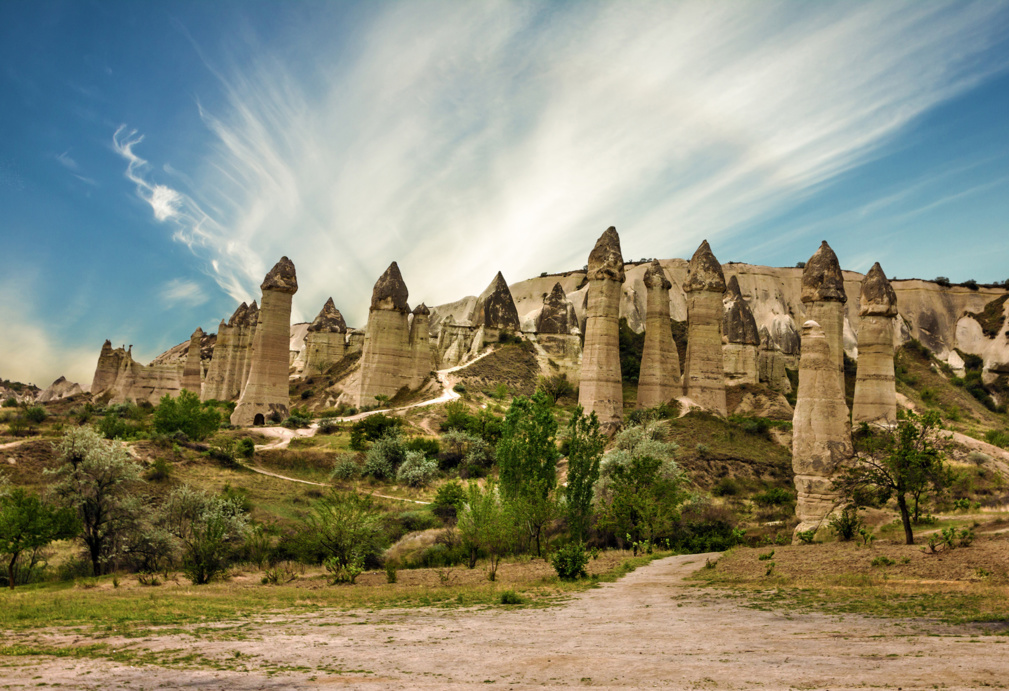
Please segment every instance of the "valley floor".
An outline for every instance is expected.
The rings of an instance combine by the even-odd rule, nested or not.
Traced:
[[[925,621],[754,609],[732,593],[703,587],[684,579],[716,555],[687,555],[662,559],[556,606],[538,609],[482,608],[373,610],[261,616],[220,625],[220,635],[206,637],[184,627],[149,631],[142,640],[106,638],[101,642],[145,652],[123,660],[56,655],[0,657],[0,688],[51,686],[94,689],[249,689],[334,688],[350,689],[485,688],[490,684],[516,689],[549,686],[603,688],[903,688],[968,688],[1009,686],[1009,637]],[[56,649],[89,643],[67,630],[45,635],[34,632],[7,635],[5,645],[32,644]]]

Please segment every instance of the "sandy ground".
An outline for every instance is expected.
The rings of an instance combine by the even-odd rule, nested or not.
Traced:
[[[102,659],[8,657],[0,671],[0,687],[21,688],[47,683],[85,689],[283,689],[306,688],[391,689],[530,688],[548,687],[729,689],[750,688],[1004,688],[1009,682],[1009,639],[925,623],[749,609],[722,592],[685,585],[681,578],[704,563],[706,554],[667,558],[557,606],[544,609],[433,609],[362,611],[292,617],[277,616],[252,621],[236,639],[210,640],[173,632],[134,640],[103,639],[106,643],[159,651],[164,658],[197,653],[204,663],[179,661],[178,667],[131,666]],[[74,638],[57,634],[40,640],[64,645],[76,642]]]

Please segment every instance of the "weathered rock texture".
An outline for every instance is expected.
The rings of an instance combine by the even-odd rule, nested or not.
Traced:
[[[894,368],[894,338],[893,321],[897,314],[897,297],[878,262],[869,271],[862,283],[860,294],[860,312],[861,320],[858,333],[858,356],[856,380],[852,410],[852,423],[883,421],[893,424],[896,420],[896,398]]]
[[[619,308],[622,285],[625,275],[618,234],[614,227],[610,227],[600,237],[588,258],[588,286],[584,344],[580,379],[579,402],[587,414],[595,411],[604,430],[612,436],[622,424],[623,397],[619,350]]]
[[[112,390],[119,372],[121,362],[126,351],[122,348],[114,349],[107,338],[102,347],[91,386],[90,390],[92,394],[96,398]]]
[[[201,400],[231,400],[223,397],[223,385],[226,374],[227,362],[232,355],[233,347],[234,328],[222,319],[218,327],[217,338],[213,351],[212,359],[203,383]],[[246,308],[245,302],[241,304],[240,310]]]
[[[705,239],[692,257],[684,286],[687,296],[687,318],[688,324],[687,347],[683,378],[685,396],[703,408],[722,416],[727,415],[722,344],[722,321],[723,311],[722,298],[726,285],[721,266]]]
[[[39,403],[49,403],[65,399],[83,393],[83,391],[78,383],[70,382],[62,375],[49,386],[49,387],[39,394],[36,400]]]
[[[477,325],[493,330],[515,332],[519,331],[519,320],[515,303],[508,285],[501,272],[498,272],[492,282],[478,298]]]
[[[213,356],[203,386],[203,400],[236,400],[241,394],[247,381],[251,363],[251,351],[259,316],[259,309],[255,300],[251,306],[241,303],[227,323],[221,322],[213,352]]]
[[[656,260],[650,266],[643,279],[647,290],[647,301],[645,337],[638,383],[637,407],[654,407],[679,396],[682,390],[679,357],[672,333],[669,309],[669,290],[672,286],[660,264]]]
[[[413,357],[413,365],[411,377],[408,385],[412,390],[420,387],[429,377],[434,369],[434,352],[430,335],[430,310],[423,303],[414,309],[410,329],[410,346]]]
[[[198,327],[191,336],[189,348],[183,371],[181,387],[193,393],[200,395],[202,391],[202,374],[201,351],[201,344],[204,334],[202,328]]]
[[[309,376],[321,373],[342,359],[346,353],[346,335],[347,327],[346,322],[330,297],[325,304],[313,322],[308,326],[305,341],[305,358],[304,375]]]
[[[798,388],[793,420],[793,467],[797,492],[796,514],[800,521],[795,532],[819,527],[821,523],[837,506],[839,498],[831,488],[832,479],[839,468],[853,456],[852,440],[843,388],[839,385],[825,332],[816,322],[811,320],[803,323]]]
[[[380,278],[374,287],[360,366],[360,385],[356,401],[358,407],[376,405],[376,396],[394,397],[401,388],[409,386],[414,370],[414,359],[410,341],[409,308],[407,301],[409,294],[397,264],[393,262]]]
[[[232,425],[245,426],[262,423],[273,417],[288,418],[290,405],[288,380],[290,319],[292,299],[298,288],[295,267],[285,255],[270,271],[261,285],[262,297],[258,326],[255,331],[251,355],[252,359],[248,379],[231,419]]]
[[[110,342],[106,340],[101,351],[91,392],[94,399],[116,404],[131,401],[156,403],[166,394],[176,397],[181,389],[182,372],[183,368],[181,364],[164,364],[144,366],[134,361],[132,357],[132,346],[128,349],[122,347],[113,349]]]
[[[758,347],[760,343],[760,337],[753,314],[741,292],[737,277],[734,275],[729,278],[727,288],[723,301],[723,316],[722,329],[726,342],[723,346],[723,366],[726,382],[731,385],[742,384],[755,384],[759,381],[758,364]]]
[[[543,300],[543,305],[535,322],[535,331],[539,334],[567,335],[578,331],[578,321],[573,306],[567,298],[565,291],[560,283],[555,283],[550,292],[546,294]]]
[[[776,343],[772,340],[766,327],[761,327],[760,333],[761,337],[760,349],[758,353],[758,378],[761,383],[766,383],[772,390],[787,393],[792,391],[791,383],[786,374],[786,358]]]
[[[814,321],[822,327],[830,353],[830,360],[836,372],[840,390],[844,391],[843,359],[844,355],[845,304],[847,300],[842,272],[837,257],[825,240],[820,247],[807,262],[803,270],[802,279],[801,301],[805,304],[805,319]]]
[[[533,331],[528,337],[534,348],[541,370],[547,375],[562,374],[577,387],[579,382],[582,363],[582,345],[576,312],[560,283],[555,283],[550,292],[543,295],[543,305],[529,321]]]

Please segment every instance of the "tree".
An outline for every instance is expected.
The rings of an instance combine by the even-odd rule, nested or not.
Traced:
[[[235,545],[243,540],[248,531],[248,519],[237,501],[224,499],[184,485],[174,490],[169,496],[164,507],[164,524],[170,534],[180,543],[185,574],[197,585],[209,583],[223,572]]]
[[[513,550],[517,534],[517,528],[515,518],[509,506],[503,501],[494,483],[489,483],[483,491],[476,483],[470,482],[466,490],[465,504],[458,518],[457,526],[464,548],[470,553],[469,568],[475,568],[478,553],[483,552],[488,556],[488,579],[492,581],[496,580],[496,573],[501,557]]]
[[[896,499],[905,533],[906,544],[913,544],[912,513],[909,498],[916,502],[925,490],[930,489],[940,493],[948,484],[951,476],[945,462],[944,443],[946,439],[940,436],[941,424],[938,411],[930,411],[921,415],[908,411],[898,413],[897,424],[889,429],[875,430],[864,423],[855,437],[857,454],[851,465],[843,470],[833,483],[834,489],[852,502],[860,504],[871,498],[883,502],[892,497]]]
[[[0,494],[0,552],[7,561],[7,575],[9,588],[14,590],[16,583],[16,566],[23,553],[32,555],[31,564],[36,562],[35,556],[39,550],[56,540],[74,537],[80,528],[75,514],[70,508],[53,506],[42,501],[37,495],[28,492],[23,488],[18,487]]]
[[[531,399],[520,396],[514,399],[506,415],[497,449],[501,493],[506,501],[512,504],[525,527],[530,541],[535,543],[537,556],[541,555],[541,542],[545,526],[557,516],[557,508],[553,498],[553,491],[556,486],[556,468],[560,455],[555,442],[557,423],[553,416],[550,400],[543,392],[536,392]]]
[[[567,485],[565,489],[565,504],[569,533],[573,540],[583,541],[587,538],[590,522],[595,485],[599,477],[601,459],[606,442],[606,436],[601,432],[599,422],[595,412],[585,417],[583,410],[579,405],[569,425],[570,437],[568,443],[568,464]]]
[[[161,398],[153,417],[153,424],[156,431],[163,434],[170,434],[180,431],[193,440],[203,440],[219,428],[221,419],[220,413],[215,407],[203,404],[197,394],[183,389],[176,399],[167,394]]]
[[[346,581],[353,582],[367,560],[380,554],[385,536],[381,512],[369,495],[332,489],[327,496],[313,505],[311,512],[304,520],[302,537],[313,552],[321,556],[326,567],[333,575],[334,582]]]
[[[55,448],[63,464],[53,472],[56,478],[53,488],[54,493],[76,512],[81,524],[81,538],[89,552],[94,575],[101,575],[105,565],[121,551],[122,544],[130,532],[135,529],[146,508],[133,491],[141,482],[141,467],[130,459],[129,455],[119,443],[105,440],[90,426],[69,429]]]

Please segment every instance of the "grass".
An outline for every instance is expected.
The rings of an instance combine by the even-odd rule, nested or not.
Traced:
[[[713,567],[700,570],[690,577],[695,584],[724,588],[759,609],[790,609],[841,614],[853,613],[890,617],[928,618],[951,624],[984,624],[997,630],[1009,631],[1009,574],[1007,568],[1009,541],[1003,536],[985,536],[977,539],[972,546],[933,554],[925,554],[919,546],[879,543],[869,549],[852,543],[828,543],[809,546],[776,546],[774,556],[775,567],[770,576],[760,549],[738,548],[728,551]]]

